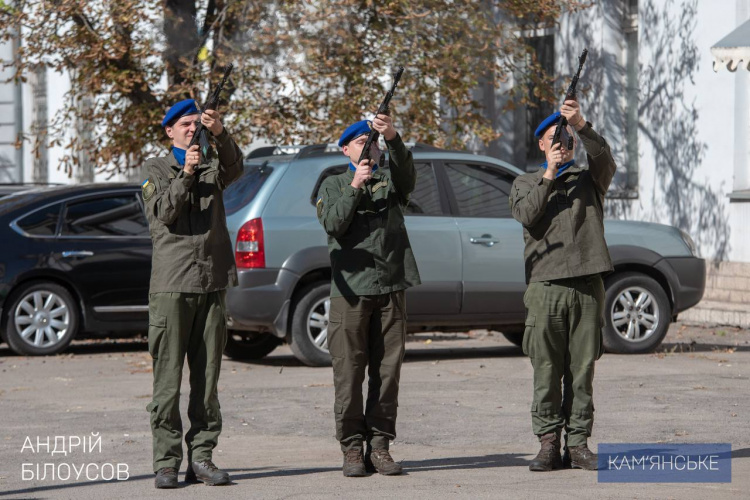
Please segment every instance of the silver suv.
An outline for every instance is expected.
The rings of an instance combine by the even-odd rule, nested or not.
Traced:
[[[282,342],[288,342],[297,359],[309,365],[328,365],[327,334],[331,274],[326,236],[316,217],[315,200],[322,179],[345,171],[348,159],[332,144],[293,148],[263,148],[249,154],[243,176],[224,193],[229,231],[235,246],[240,285],[227,292],[230,334],[226,353],[234,358],[257,359],[266,355]],[[523,298],[525,288],[522,226],[510,216],[508,197],[514,178],[523,171],[494,158],[415,145],[411,147],[419,179],[405,214],[410,239],[423,284],[406,292],[409,330],[464,330],[477,327],[498,330],[518,346],[522,341],[525,313]],[[701,301],[705,285],[705,261],[697,257],[691,237],[674,227],[649,223],[607,220],[604,232],[616,271],[605,277],[606,294],[604,340],[608,352],[641,353],[656,349],[676,315]],[[637,312],[636,324],[629,318]]]

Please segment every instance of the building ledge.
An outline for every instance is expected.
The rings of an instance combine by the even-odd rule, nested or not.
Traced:
[[[735,203],[750,202],[750,190],[741,190],[737,191],[733,191],[727,195],[730,200],[730,203]]]

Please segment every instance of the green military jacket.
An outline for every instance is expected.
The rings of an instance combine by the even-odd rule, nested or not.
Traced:
[[[150,293],[167,292],[208,293],[237,285],[237,276],[233,251],[227,228],[222,191],[242,174],[243,168],[243,157],[240,150],[225,129],[215,140],[219,157],[197,167],[193,175],[187,174],[172,153],[164,157],[148,159],[142,168],[148,179],[141,185],[153,247]]]
[[[524,250],[526,282],[538,282],[608,272],[614,270],[604,237],[603,214],[604,198],[617,167],[605,140],[588,123],[577,133],[587,153],[588,169],[573,165],[553,181],[543,178],[545,169],[519,176],[514,181],[509,201],[513,217],[522,224],[525,243]]]
[[[390,158],[390,174],[377,169],[364,188],[356,189],[351,186],[355,171],[349,169],[344,173],[326,178],[319,189],[317,205],[318,218],[328,235],[328,245],[332,268],[332,285],[331,296],[353,296],[386,294],[420,284],[420,278],[405,226],[403,211],[416,184],[416,172],[411,152],[405,146],[399,135],[387,142]]]

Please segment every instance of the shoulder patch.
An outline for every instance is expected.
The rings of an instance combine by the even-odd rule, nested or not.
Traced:
[[[150,177],[142,183],[142,194],[145,201],[148,201],[154,194],[156,190],[156,186]]]
[[[323,201],[322,197],[319,197],[317,200],[316,204],[317,212],[317,216],[319,219],[322,215],[323,209]]]

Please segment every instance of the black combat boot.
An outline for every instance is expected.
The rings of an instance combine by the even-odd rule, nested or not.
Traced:
[[[391,456],[388,449],[382,448],[373,448],[372,450],[369,444],[365,456],[365,462],[368,472],[377,472],[383,475],[399,475],[403,473],[403,469],[401,464],[395,462]]]
[[[172,467],[163,467],[156,472],[155,485],[156,489],[170,489],[178,487],[177,473],[177,469]]]
[[[210,460],[197,461],[189,462],[185,478],[185,482],[192,483],[202,482],[206,485],[211,486],[228,484],[230,481],[229,474],[221,470]]]
[[[598,456],[589,450],[586,444],[578,446],[565,446],[564,450],[563,461],[565,467],[576,468],[586,470],[598,470]]]
[[[362,452],[362,448],[354,447],[344,452],[343,467],[343,475],[347,477],[363,477],[367,475]]]
[[[541,444],[541,448],[537,456],[529,463],[529,471],[550,471],[562,468],[563,465],[560,453],[560,435],[557,433],[549,433],[541,436],[540,440]]]

